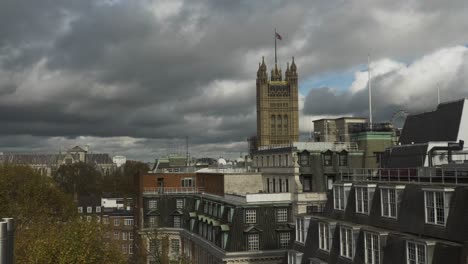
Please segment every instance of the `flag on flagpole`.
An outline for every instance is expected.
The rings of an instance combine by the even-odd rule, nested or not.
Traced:
[[[282,37],[279,33],[275,32],[275,35],[277,39],[282,40]]]

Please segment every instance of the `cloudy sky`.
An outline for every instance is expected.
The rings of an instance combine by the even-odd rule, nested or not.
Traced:
[[[168,152],[184,152],[185,136],[189,137],[192,156],[235,157],[246,151],[246,138],[255,134],[255,79],[258,63],[264,55],[270,70],[273,59],[273,31],[275,26],[283,38],[277,51],[282,69],[294,55],[299,73],[301,110],[300,129],[304,135],[311,129],[311,120],[326,116],[367,116],[367,53],[371,53],[372,62],[374,114],[378,121],[388,121],[395,111],[402,109],[411,113],[435,109],[437,102],[437,87],[443,102],[465,97],[468,91],[468,2],[464,0],[379,1],[375,0],[304,1],[160,0],[0,0],[0,151],[29,151],[54,152],[75,145],[89,145],[92,151],[123,155],[132,159],[149,160]]]

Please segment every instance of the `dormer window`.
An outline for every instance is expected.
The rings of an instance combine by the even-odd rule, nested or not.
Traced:
[[[302,151],[304,152],[300,153],[300,164],[301,166],[305,166],[309,165],[309,153],[306,151]]]
[[[374,184],[370,184],[366,185],[360,185],[355,187],[356,203],[356,212],[358,213],[369,214],[370,209],[374,192],[375,190],[376,185]]]
[[[450,188],[438,188],[434,189],[423,189],[424,193],[425,207],[425,217],[426,223],[445,226],[449,212],[450,201],[453,193],[454,189]]]
[[[333,152],[330,150],[325,151],[327,152],[322,153],[323,159],[323,164],[325,167],[329,167],[333,165],[332,159],[333,155]]]
[[[338,162],[339,166],[344,167],[348,166],[348,152],[345,150],[341,151],[338,155]]]
[[[350,189],[351,189],[351,183],[345,183],[343,184],[336,184],[333,186],[334,202],[334,209],[339,210],[345,210],[348,197]]]
[[[402,193],[405,187],[404,185],[400,185],[396,186],[379,186],[380,190],[381,200],[381,215],[384,217],[393,218],[397,218],[398,214],[399,203],[401,199]]]

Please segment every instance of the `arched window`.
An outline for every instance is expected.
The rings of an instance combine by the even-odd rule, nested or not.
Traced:
[[[282,127],[283,121],[282,123],[282,118],[283,117],[279,116],[277,118],[277,135],[279,136],[283,135],[282,131]]]
[[[271,118],[270,122],[271,124],[271,135],[274,135],[272,136],[276,135],[276,120],[275,115],[272,115]]]
[[[286,115],[284,115],[283,121],[284,133],[282,133],[286,136],[288,136],[289,132],[288,125],[288,116]]]

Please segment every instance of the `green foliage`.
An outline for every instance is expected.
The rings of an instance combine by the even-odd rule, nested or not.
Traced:
[[[149,172],[149,168],[147,164],[141,162],[131,161],[127,161],[120,169],[109,175],[103,177],[103,187],[102,191],[105,192],[117,193],[123,196],[128,197],[132,197],[136,198],[138,194],[138,181],[136,176]]]
[[[66,264],[70,263],[81,264],[112,264],[125,263],[125,260],[117,245],[104,239],[104,234],[105,230],[96,222],[81,221],[76,219],[71,221],[58,224],[42,223],[35,224],[27,229],[22,229],[17,232],[16,256],[18,263],[57,264]]]
[[[0,210],[3,217],[12,217],[16,220],[15,251],[16,263],[36,263],[40,264],[57,263],[105,263],[124,263],[123,256],[118,248],[113,244],[106,242],[104,234],[105,230],[97,223],[80,221],[71,195],[63,193],[50,178],[40,175],[28,167],[8,164],[0,164]]]
[[[53,178],[62,189],[67,193],[72,194],[76,193],[80,196],[101,195],[102,187],[102,180],[101,175],[98,171],[94,165],[89,164],[81,162],[65,165],[61,165],[59,169],[54,173]]]

